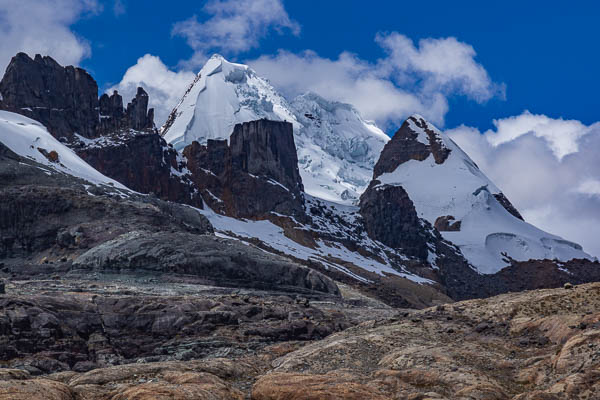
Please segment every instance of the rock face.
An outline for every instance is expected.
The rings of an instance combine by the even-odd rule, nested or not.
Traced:
[[[259,219],[272,212],[302,218],[304,214],[303,207],[303,187],[298,168],[298,163],[292,130],[292,124],[285,122],[262,120],[257,120],[236,125],[228,146],[227,141],[209,140],[205,146],[195,142],[185,148],[183,153],[196,185],[202,192],[205,200],[212,209],[235,217]]]
[[[432,154],[437,164],[441,164],[446,160],[450,153],[450,149],[446,147],[440,139],[438,135],[423,119],[416,116],[411,116],[404,122],[392,138],[384,147],[374,168],[374,178],[386,173],[393,172],[399,165],[411,160],[423,161]]]
[[[292,123],[264,120],[257,120],[236,125],[230,139],[232,166],[233,170],[266,177],[280,183],[294,193],[298,194],[303,191],[303,187],[298,167],[298,160],[294,140]]]
[[[138,229],[150,231],[164,229],[200,233],[212,233],[212,227],[206,219],[193,210],[181,205],[162,202],[156,199],[141,199],[146,201],[125,201],[104,197],[101,192],[93,196],[81,189],[28,185],[0,189],[0,229],[2,240],[0,255],[4,257],[29,256],[50,250],[54,255],[50,260],[77,255],[94,246],[124,233]]]
[[[370,237],[392,248],[403,250],[406,254],[427,261],[428,251],[427,241],[432,237],[424,228],[417,214],[413,204],[405,190],[400,186],[378,186],[379,181],[374,181],[360,198],[360,212],[367,232]]]
[[[112,178],[131,189],[141,193],[151,193],[162,199],[191,205],[201,209],[203,206],[202,198],[192,183],[190,174],[182,157],[155,132],[127,132],[122,134],[114,134],[91,141],[76,143],[73,147],[79,156],[92,166],[103,174]]]
[[[89,138],[96,137],[99,122],[98,113],[98,88],[96,82],[85,70],[71,66],[63,67],[50,57],[37,55],[32,60],[26,53],[18,53],[11,61],[4,76],[0,82],[0,91],[3,99],[0,105],[3,109],[22,114],[43,123],[48,129],[52,135],[59,139],[63,137],[71,139],[76,131],[81,136]]]
[[[7,368],[0,369],[0,397],[10,399],[49,398],[72,400],[83,398],[104,399],[250,399],[261,400],[308,399],[354,399],[589,400],[599,398],[600,285],[596,283],[557,289],[506,294],[488,299],[442,305],[418,311],[398,310],[380,314],[376,307],[360,305],[338,311],[329,310],[324,303],[307,306],[288,297],[263,295],[161,296],[109,294],[89,296],[100,288],[80,288],[83,292],[53,296],[26,294],[0,297],[0,336],[5,344],[1,349]],[[362,316],[354,321],[347,315]]]
[[[27,296],[0,296],[0,337],[4,344],[0,350],[0,357],[14,366],[20,366],[36,375],[69,370],[81,372],[117,364],[144,361],[188,360],[214,356],[227,349],[241,355],[246,347],[260,348],[273,343],[297,340],[302,341],[320,339],[350,325],[346,316],[299,303],[291,297],[260,294],[239,296],[224,294],[185,296],[164,295],[159,296],[141,295],[99,294],[96,290],[95,297],[74,295],[54,296],[41,295]],[[88,283],[77,290],[95,291]]]
[[[12,59],[0,84],[3,100],[0,104],[0,108],[27,116],[41,122],[55,138],[61,138],[85,161],[103,174],[140,193],[152,193],[164,200],[175,201],[202,208],[203,201],[187,175],[185,164],[174,149],[168,146],[155,129],[153,109],[148,110],[148,96],[142,87],[138,88],[136,95],[124,109],[122,97],[115,91],[112,95],[104,94],[98,99],[98,88],[93,78],[81,68],[62,67],[51,58],[37,55],[33,60],[21,52]]]
[[[70,143],[77,133],[85,138],[93,138],[123,129],[152,130],[154,126],[152,109],[148,111],[148,96],[142,88],[138,88],[136,96],[124,111],[121,96],[115,92],[112,96],[104,95],[98,100],[98,88],[96,82],[85,70],[71,66],[63,67],[50,57],[37,55],[32,60],[26,53],[18,53],[11,61],[0,83],[0,91],[3,99],[0,105],[2,109],[22,114],[41,122],[57,140],[64,137]]]
[[[523,221],[525,220],[523,218],[517,209],[513,206],[503,193],[497,193],[493,195],[498,202],[511,214],[517,218]]]

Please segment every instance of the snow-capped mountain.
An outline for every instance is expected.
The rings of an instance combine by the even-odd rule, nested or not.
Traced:
[[[305,94],[289,102],[273,88],[267,80],[259,76],[248,66],[229,62],[219,55],[215,55],[209,59],[174,110],[161,130],[163,137],[177,149],[181,150],[194,141],[204,143],[209,139],[226,139],[231,135],[234,126],[238,123],[264,118],[291,122],[294,127],[295,142],[298,153],[300,171],[306,192],[312,195],[332,201],[353,203],[368,184],[374,163],[382,148],[389,139],[374,123],[364,120],[351,105],[326,100],[315,94]]]
[[[437,227],[445,238],[458,246],[467,260],[481,273],[495,273],[509,264],[507,256],[518,261],[533,259],[555,259],[566,261],[575,258],[591,258],[579,245],[543,231],[524,221],[499,189],[489,180],[472,160],[446,135],[419,115],[412,115],[402,126],[385,148],[375,168],[374,178],[382,185],[403,186],[414,204],[418,215]]]

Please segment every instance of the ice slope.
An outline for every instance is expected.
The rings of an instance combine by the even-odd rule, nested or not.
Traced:
[[[381,184],[400,185],[406,190],[414,204],[419,216],[434,224],[438,217],[451,215],[461,223],[460,232],[441,232],[444,238],[449,240],[458,246],[468,261],[482,273],[495,273],[507,265],[503,253],[516,260],[523,261],[531,259],[555,259],[566,261],[575,258],[592,258],[578,245],[543,231],[509,213],[496,199],[492,194],[499,194],[500,190],[490,181],[470,158],[453,141],[434,126],[428,123],[428,128],[435,132],[437,137],[450,151],[448,158],[441,164],[437,164],[432,155],[423,161],[411,160],[399,165],[392,173],[385,173],[377,177]],[[422,117],[414,114],[409,120],[410,128],[419,135],[417,140],[429,145],[429,136],[410,119],[422,119]]]
[[[121,190],[130,191],[126,187],[118,182],[103,175],[80,158],[71,150],[54,138],[43,125],[36,121],[16,113],[5,111],[0,111],[0,141],[18,155],[28,158],[57,171],[81,178],[95,185],[108,185]],[[39,149],[47,152],[56,151],[58,158],[58,162],[51,162]]]
[[[293,124],[301,176],[307,193],[332,201],[351,203],[356,200],[369,183],[374,163],[383,147],[389,138],[372,123],[364,120],[352,106],[336,102],[330,102],[314,94],[299,96],[290,103],[272,87],[268,81],[260,77],[246,65],[230,63],[221,56],[215,55],[209,59],[174,110],[161,130],[165,139],[180,151],[194,140],[204,143],[209,139],[227,139],[231,134],[235,124],[262,118],[287,121]]]

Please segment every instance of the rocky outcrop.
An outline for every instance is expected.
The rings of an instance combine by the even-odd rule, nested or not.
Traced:
[[[3,109],[24,115],[40,122],[47,127],[50,133],[58,139],[62,138],[71,139],[75,133],[88,138],[97,137],[99,121],[98,114],[98,88],[96,82],[85,70],[71,66],[63,67],[50,57],[37,54],[33,60],[26,53],[18,53],[11,61],[7,68],[4,76],[0,82],[0,91],[3,99],[0,105]]]
[[[503,193],[497,193],[493,195],[496,200],[511,214],[517,218],[521,220],[524,220],[522,216],[519,212],[512,204],[508,199]]]
[[[152,130],[154,127],[154,113],[153,109],[148,110],[148,95],[143,88],[138,87],[136,95],[124,110],[122,97],[115,90],[112,95],[104,94],[99,98],[100,123],[99,132],[102,134],[108,134],[123,130],[132,129],[137,131]]]
[[[414,115],[406,120],[383,149],[379,159],[374,168],[374,179],[384,173],[388,173],[392,172],[400,165],[410,160],[423,161],[432,154],[437,164],[441,164],[446,160],[451,150],[445,147],[438,133],[433,130],[422,117]]]
[[[62,296],[17,295],[10,299],[0,297],[0,334],[6,345],[1,350],[18,352],[18,358],[6,358],[6,368],[0,369],[0,398],[19,399],[50,397],[71,400],[83,398],[140,399],[170,398],[185,399],[235,399],[250,398],[260,400],[307,399],[368,399],[577,400],[596,399],[599,393],[600,285],[596,283],[557,289],[505,294],[494,298],[441,305],[423,310],[392,310],[387,314],[377,314],[377,308],[358,305],[334,312],[326,304],[306,306],[285,296],[244,295],[199,297],[195,296],[89,296],[90,292],[66,294]],[[309,330],[281,327],[300,323],[339,331],[319,340],[306,341]],[[353,321],[351,328],[343,315],[362,315],[363,322]],[[53,351],[34,352],[45,345]]]
[[[0,92],[3,98],[0,108],[27,116],[42,123],[54,137],[72,142],[77,134],[85,138],[94,138],[121,130],[154,130],[153,109],[148,110],[148,96],[142,88],[138,88],[136,96],[124,111],[122,97],[115,92],[110,96],[105,94],[98,100],[98,88],[96,82],[85,70],[71,66],[63,67],[50,57],[37,54],[33,60],[26,53],[18,53],[11,61],[0,83]]]
[[[206,218],[188,207],[155,199],[142,198],[137,201],[125,201],[119,198],[108,197],[99,192],[94,196],[81,189],[32,185],[0,189],[0,236],[1,240],[0,257],[41,255],[48,250],[53,254],[50,258],[55,260],[79,254],[96,245],[119,235],[136,229],[157,230],[173,230],[203,234],[212,232],[212,227]]]
[[[155,129],[153,109],[148,110],[149,95],[140,87],[131,102],[124,108],[122,98],[115,90],[112,95],[104,94],[98,99],[98,90],[96,82],[85,70],[69,66],[64,68],[51,58],[38,55],[33,60],[22,52],[12,59],[0,84],[3,100],[0,104],[0,108],[25,115],[42,123],[52,135],[66,142],[83,159],[93,167],[105,175],[140,193],[151,193],[164,200],[180,202],[202,208],[203,204],[201,197],[186,174],[185,164],[174,149],[168,146]],[[52,157],[50,152],[46,157]]]
[[[195,142],[185,148],[183,153],[187,161],[188,168],[192,173],[194,183],[202,191],[204,199],[212,209],[234,217],[260,219],[273,212],[304,219],[303,200],[303,187],[298,168],[298,163],[291,123],[265,120],[258,120],[236,125],[230,138],[230,142],[218,140],[208,140],[206,146]]]
[[[460,231],[461,221],[456,221],[453,216],[441,216],[436,219],[434,226],[437,230],[441,232],[446,231]]]
[[[503,269],[489,278],[492,283],[492,295],[509,292],[560,287],[568,283],[573,284],[580,284],[600,281],[600,262],[583,259],[574,259],[567,262],[558,262],[555,260],[532,260],[521,262],[513,261],[511,265]]]
[[[297,194],[303,191],[303,187],[298,167],[298,160],[294,140],[292,124],[287,122],[273,121],[263,119],[236,125],[230,139],[230,145],[233,170],[264,177],[273,180],[289,189],[292,193]]]
[[[130,271],[188,275],[197,277],[204,283],[221,286],[248,287],[267,290],[284,290],[288,292],[305,291],[310,292],[314,291],[334,295],[338,295],[338,288],[331,280],[320,273],[279,256],[271,255],[259,249],[233,241],[212,236],[165,232],[153,233],[141,231],[133,231],[91,249],[74,260],[74,269],[104,271],[116,270],[122,272]]]
[[[204,208],[202,198],[191,180],[191,176],[182,157],[155,132],[128,132],[102,137],[93,141],[84,142],[80,141],[72,146],[79,156],[101,173],[116,180],[131,189],[141,193],[152,193],[161,199],[190,205],[200,208]],[[122,120],[127,121],[126,113]]]
[[[320,339],[349,326],[349,321],[343,314],[321,310],[290,297],[259,294],[238,296],[215,292],[211,295],[176,296],[165,293],[159,296],[100,293],[98,286],[89,282],[78,290],[87,290],[90,296],[68,295],[0,296],[0,335],[3,345],[0,349],[0,358],[14,367],[19,367],[33,375],[65,371],[85,372],[93,369],[134,362],[152,362],[211,358],[226,350],[238,355],[243,354],[248,347],[256,350],[277,342]]]
[[[360,202],[360,211],[367,232],[370,237],[394,249],[400,249],[406,254],[427,261],[428,251],[427,241],[431,240],[431,236],[423,226],[421,221],[418,217],[413,204],[405,190],[401,186],[381,185],[375,179],[361,197]]]
[[[271,371],[259,378],[253,388],[253,398],[264,400],[303,399],[354,399],[365,398],[515,400],[551,399],[556,400],[597,398],[600,393],[598,346],[600,335],[600,315],[597,308],[600,285],[592,284],[569,289],[560,289],[508,294],[485,300],[470,301],[432,308],[420,312],[399,314],[395,320],[371,321],[334,335],[275,360]]]

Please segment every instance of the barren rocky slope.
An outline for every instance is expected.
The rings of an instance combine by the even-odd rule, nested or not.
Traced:
[[[306,306],[279,297],[276,306],[266,297],[254,294],[212,296],[212,307],[243,303],[245,309],[275,307],[288,312],[285,324],[322,322],[336,313],[338,322],[351,323],[356,325],[322,340],[306,343],[307,336],[283,337],[283,341],[257,344],[255,331],[235,346],[236,329],[249,329],[253,318],[246,311],[237,324],[221,322],[213,326],[224,345],[217,352],[214,340],[184,342],[164,347],[164,354],[86,371],[93,366],[81,362],[75,370],[38,376],[42,362],[19,369],[0,369],[0,397],[4,399],[214,399],[386,399],[543,400],[598,399],[600,393],[600,283],[572,287],[506,294],[483,300],[471,300],[417,311],[393,310],[358,297],[355,292],[342,290],[345,299],[335,302],[312,302]],[[35,301],[41,288],[31,286],[12,302]],[[89,288],[82,292],[67,294],[63,302],[93,297]],[[97,351],[118,345],[119,340],[94,341]],[[179,302],[201,301],[195,296],[179,296]],[[145,318],[161,311],[148,306]],[[206,358],[186,361],[201,354]],[[143,297],[132,304],[144,302],[147,298]]]

